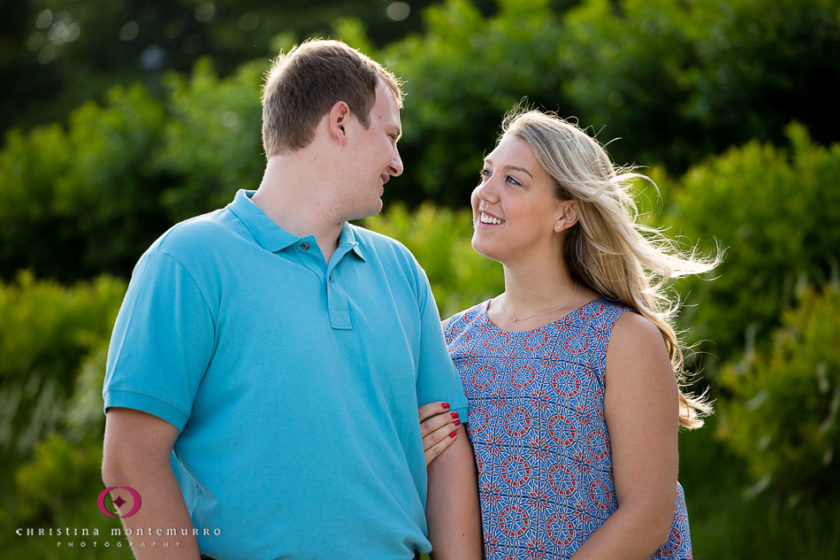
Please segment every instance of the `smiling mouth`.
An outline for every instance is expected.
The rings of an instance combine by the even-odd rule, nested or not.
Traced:
[[[483,212],[479,213],[479,221],[484,224],[499,225],[504,223],[504,220],[501,219]]]

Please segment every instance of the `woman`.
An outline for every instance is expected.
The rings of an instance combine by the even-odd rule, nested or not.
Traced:
[[[697,428],[711,408],[703,399],[680,392],[682,352],[669,321],[674,308],[661,286],[668,278],[709,270],[717,263],[681,256],[661,236],[636,224],[630,185],[645,176],[615,168],[602,147],[580,128],[553,115],[530,110],[507,116],[497,146],[484,161],[480,182],[471,195],[474,224],[473,248],[504,266],[505,293],[453,316],[443,325],[451,355],[461,375],[470,404],[468,426],[478,465],[486,558],[618,559],[623,558],[691,558],[691,543],[683,492],[677,481],[678,427]],[[429,460],[450,442],[451,418],[434,405],[420,409]]]

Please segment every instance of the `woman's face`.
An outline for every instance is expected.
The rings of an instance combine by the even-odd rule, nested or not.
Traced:
[[[527,141],[512,135],[505,135],[499,144],[485,159],[480,182],[473,192],[471,198],[474,228],[472,245],[475,250],[491,259],[507,264],[533,258],[541,259],[556,258],[560,255],[562,241],[556,230],[558,219],[562,218],[571,201],[562,201],[556,197],[553,180],[537,161]]]

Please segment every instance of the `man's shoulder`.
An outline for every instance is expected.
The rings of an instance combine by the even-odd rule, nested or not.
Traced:
[[[184,220],[172,226],[165,232],[151,245],[149,252],[155,252],[167,254],[174,256],[189,256],[206,247],[212,247],[224,236],[228,233],[229,229],[225,223],[224,216],[227,210],[221,209]]]

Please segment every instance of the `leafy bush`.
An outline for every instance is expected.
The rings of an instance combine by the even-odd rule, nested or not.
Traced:
[[[566,107],[561,86],[566,77],[559,53],[559,39],[565,35],[547,0],[500,0],[498,14],[486,17],[468,0],[449,0],[425,11],[426,30],[423,35],[411,36],[384,49],[379,58],[405,79],[406,101],[403,116],[404,135],[400,145],[406,165],[405,176],[396,183],[409,185],[400,195],[401,199],[414,203],[431,198],[437,202],[458,207],[466,204],[470,190],[475,185],[483,154],[492,149],[503,115],[524,96],[548,107]]]
[[[763,0],[692,0],[680,3],[670,0],[586,0],[568,13],[564,21],[565,38],[562,56],[567,62],[569,76],[563,91],[587,122],[607,125],[607,134],[627,139],[612,147],[620,160],[664,163],[679,171],[706,155],[755,138],[766,141],[781,141],[783,126],[794,119],[804,123],[822,142],[836,139],[836,129],[824,117],[834,111],[833,91],[840,79],[835,61],[840,55],[840,28],[834,0],[781,0],[769,5]]]
[[[688,304],[681,319],[693,341],[713,341],[705,349],[724,361],[735,359],[745,345],[757,343],[761,346],[773,328],[778,326],[782,310],[793,303],[797,286],[802,284],[821,285],[830,278],[832,268],[837,268],[840,229],[831,225],[840,223],[840,190],[835,186],[840,169],[840,144],[824,147],[814,144],[801,125],[792,125],[786,130],[791,144],[788,151],[754,141],[693,168],[675,184],[661,180],[662,190],[672,204],[659,222],[676,235],[684,235],[692,243],[699,242],[701,250],[712,251],[716,239],[727,249],[723,264],[713,273],[714,281],[691,278],[680,285]]]
[[[840,448],[840,317],[840,285],[826,285],[822,293],[806,288],[796,308],[784,312],[781,327],[774,332],[772,350],[748,354],[741,362],[728,365],[722,371],[721,384],[731,396],[719,404],[720,422],[717,434],[745,459],[759,489],[770,485],[796,498],[801,492],[815,496],[835,494],[840,486],[836,476],[838,460],[836,453]]]
[[[19,273],[16,283],[0,284],[0,359],[0,449],[26,452],[32,449],[41,436],[59,425],[68,399],[73,391],[77,372],[81,363],[93,351],[99,349],[109,337],[118,308],[126,287],[124,281],[102,276],[89,283],[80,283],[70,287],[64,287],[52,281],[36,281],[31,273]]]
[[[88,277],[107,271],[127,273],[140,253],[161,230],[163,218],[158,197],[158,181],[149,165],[149,155],[162,141],[164,109],[140,87],[136,86],[129,89],[116,88],[110,92],[105,107],[89,103],[73,111],[66,131],[55,125],[40,128],[25,136],[17,132],[10,133],[0,157],[0,272],[7,281],[19,268],[32,268],[41,276],[65,280]]]
[[[102,485],[99,473],[102,455],[100,441],[83,446],[74,445],[53,431],[37,445],[32,460],[19,467],[15,473],[19,508],[15,515],[19,523],[30,523],[42,517],[49,517],[49,510],[66,509],[68,505],[82,501],[93,502],[101,489]]]
[[[168,179],[161,201],[169,222],[173,223],[201,213],[222,207],[231,201],[237,188],[256,189],[260,182],[265,162],[261,141],[261,117],[260,88],[266,64],[262,62],[242,66],[234,75],[221,80],[215,73],[209,58],[197,63],[189,80],[174,74],[166,81],[170,94],[168,105],[170,116],[165,126],[163,146],[155,151],[152,166]]]
[[[602,134],[607,140],[619,136],[623,139],[611,145],[610,150],[619,161],[658,162],[684,166],[687,159],[713,151],[712,138],[699,134],[697,122],[687,122],[679,113],[692,87],[677,78],[683,69],[695,67],[697,62],[688,30],[692,21],[688,6],[699,2],[680,3],[669,0],[587,0],[568,12],[564,20],[566,33],[562,53],[568,67],[568,76],[562,87],[574,108],[589,123],[604,127]]]
[[[660,162],[677,172],[701,158],[753,136],[763,140],[780,138],[781,124],[796,116],[823,139],[836,135],[825,116],[834,111],[829,96],[840,74],[834,62],[840,49],[837,15],[830,0],[781,0],[769,9],[760,1],[585,0],[567,12],[561,10],[571,2],[543,0],[499,0],[497,12],[488,15],[468,0],[449,0],[424,12],[425,30],[376,50],[360,23],[344,19],[335,23],[337,33],[393,68],[406,82],[403,153],[407,171],[394,183],[396,196],[414,207],[427,200],[455,207],[465,205],[484,154],[493,146],[502,116],[522,98],[566,116],[577,115],[584,126],[593,125],[604,141],[619,135],[626,139],[610,146],[618,161]],[[168,76],[159,101],[139,86],[112,89],[103,105],[88,103],[72,113],[66,128],[46,126],[25,134],[10,132],[0,156],[0,277],[9,280],[19,268],[32,268],[38,275],[67,281],[108,272],[126,277],[143,249],[174,221],[227,204],[236,188],[257,186],[261,172],[259,86],[267,60],[247,64],[228,77],[219,79],[208,60],[197,63],[191,77]],[[286,32],[278,40],[285,48],[293,35]]]

